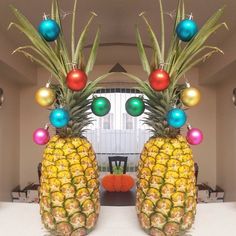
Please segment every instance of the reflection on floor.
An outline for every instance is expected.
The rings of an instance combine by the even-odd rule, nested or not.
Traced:
[[[102,206],[134,206],[135,204],[136,187],[132,188],[131,191],[123,193],[124,192],[108,192],[102,187],[100,187],[100,191],[101,203]]]

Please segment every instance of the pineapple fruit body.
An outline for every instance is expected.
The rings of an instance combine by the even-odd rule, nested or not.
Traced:
[[[142,152],[138,168],[138,178],[137,189],[136,206],[139,220],[142,227],[150,236],[177,236],[191,228],[196,214],[196,194],[194,168],[194,163],[191,150],[185,138],[181,136],[177,136],[176,138],[152,138],[146,143]]]
[[[45,150],[42,165],[42,170],[40,194],[40,209],[42,221],[46,229],[50,230],[53,235],[74,236],[82,236],[88,234],[94,227],[98,218],[100,205],[99,200],[99,192],[98,169],[95,154],[90,143],[84,138],[61,138],[57,136],[52,137]]]

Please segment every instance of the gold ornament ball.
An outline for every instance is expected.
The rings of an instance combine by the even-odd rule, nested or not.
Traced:
[[[40,106],[45,107],[51,106],[54,102],[56,97],[55,94],[55,93],[52,89],[45,87],[40,88],[36,93],[35,96],[36,101]]]
[[[191,87],[184,89],[181,94],[181,100],[185,106],[190,107],[196,106],[200,101],[201,99],[201,94],[199,90],[195,88]]]

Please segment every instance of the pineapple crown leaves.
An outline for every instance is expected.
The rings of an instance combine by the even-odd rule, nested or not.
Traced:
[[[37,30],[23,14],[19,10],[12,6],[11,7],[14,14],[17,19],[18,23],[10,23],[9,28],[13,26],[17,28],[20,31],[24,33],[26,37],[30,40],[31,44],[17,48],[13,53],[20,52],[45,68],[57,79],[60,84],[64,86],[65,78],[67,74],[71,69],[71,65],[72,63],[84,68],[87,75],[92,71],[96,58],[97,50],[99,45],[100,37],[100,27],[98,28],[88,60],[86,65],[83,64],[83,50],[85,45],[86,39],[90,26],[93,21],[96,14],[92,13],[90,18],[88,22],[84,28],[75,47],[75,25],[77,0],[75,0],[74,6],[74,10],[72,16],[72,25],[71,30],[72,34],[71,39],[71,56],[67,48],[63,32],[62,22],[61,21],[60,12],[57,0],[53,0],[51,14],[51,18],[57,22],[60,27],[61,31],[58,38],[55,42],[55,48],[51,45],[44,39],[40,36]]]
[[[185,9],[184,0],[178,0],[178,4],[177,8],[172,37],[170,43],[169,48],[166,52],[165,43],[165,28],[164,15],[162,3],[162,0],[159,1],[161,24],[161,40],[158,40],[157,37],[144,13],[142,13],[138,16],[142,17],[147,28],[147,31],[152,44],[153,54],[151,62],[149,62],[138,26],[136,24],[136,39],[138,51],[143,69],[147,73],[148,77],[152,71],[158,68],[159,64],[166,62],[163,69],[169,73],[171,80],[170,86],[164,92],[155,92],[150,86],[148,82],[144,81],[133,75],[126,73],[123,74],[137,82],[139,86],[138,89],[148,98],[144,100],[146,107],[146,117],[143,122],[148,125],[149,125],[155,136],[173,137],[181,131],[170,128],[166,123],[166,113],[174,106],[181,108],[183,106],[179,98],[181,91],[186,87],[183,85],[179,85],[178,82],[189,70],[203,61],[203,62],[215,53],[224,53],[217,47],[206,45],[208,38],[214,34],[219,28],[224,27],[228,30],[226,23],[218,23],[222,15],[223,15],[224,7],[215,12],[206,22],[199,31],[197,35],[189,42],[187,44],[183,44],[178,38],[176,32],[176,28],[179,22],[185,18]]]
[[[100,40],[100,26],[98,27],[91,50],[86,63],[85,64],[84,49],[87,35],[90,27],[96,16],[96,13],[92,12],[87,24],[85,26],[76,44],[75,34],[77,7],[77,0],[74,1],[73,13],[72,13],[71,36],[71,54],[66,46],[66,42],[64,37],[59,5],[58,4],[58,0],[52,0],[51,14],[51,18],[57,22],[61,30],[59,36],[54,44],[49,44],[45,39],[41,37],[37,30],[25,16],[17,9],[13,6],[10,7],[17,20],[17,23],[14,22],[9,25],[9,30],[12,26],[16,28],[21,32],[29,39],[30,43],[29,45],[18,47],[13,53],[17,52],[21,53],[31,60],[39,64],[52,74],[57,80],[59,84],[51,87],[56,90],[57,98],[56,106],[64,106],[69,112],[71,116],[70,124],[66,128],[58,130],[59,134],[65,136],[79,135],[81,136],[87,125],[91,124],[92,120],[89,112],[91,101],[89,98],[98,88],[97,86],[99,82],[113,73],[106,74],[101,76],[94,81],[89,82],[83,91],[78,92],[74,92],[67,88],[65,79],[73,64],[77,64],[80,69],[84,70],[88,76],[93,69],[96,58]]]

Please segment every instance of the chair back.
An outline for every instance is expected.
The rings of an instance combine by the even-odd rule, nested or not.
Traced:
[[[38,166],[37,170],[38,168],[38,172],[39,184],[40,182],[40,181],[42,173],[42,163],[39,163]]]
[[[108,157],[109,161],[109,169],[111,174],[113,174],[113,166],[118,167],[123,167],[123,174],[125,174],[127,169],[127,163],[128,157],[126,156],[110,156],[112,157]]]
[[[196,183],[197,185],[198,175],[199,171],[199,167],[197,163],[194,163],[194,169],[195,173]]]

